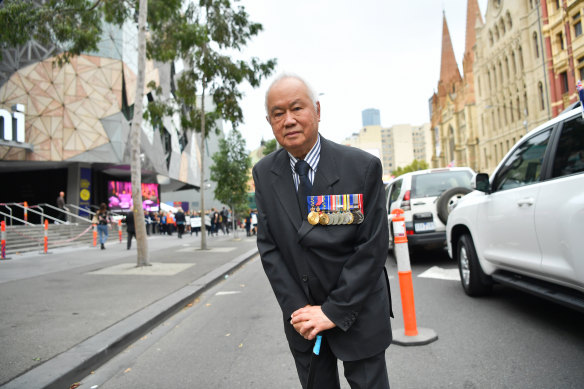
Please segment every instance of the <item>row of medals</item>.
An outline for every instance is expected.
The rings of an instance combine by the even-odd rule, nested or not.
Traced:
[[[307,218],[309,223],[312,225],[322,224],[320,225],[341,225],[360,224],[364,221],[364,216],[362,212],[358,209],[343,211],[334,212],[330,212],[326,213],[322,211],[312,209]]]

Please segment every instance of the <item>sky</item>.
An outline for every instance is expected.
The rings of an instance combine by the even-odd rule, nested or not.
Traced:
[[[263,24],[263,29],[240,53],[242,59],[254,57],[264,60],[276,58],[278,63],[274,73],[255,89],[243,83],[242,89],[245,95],[241,101],[245,122],[238,127],[250,151],[259,147],[261,140],[273,139],[272,130],[265,118],[265,93],[273,78],[283,72],[296,74],[308,81],[319,96],[321,111],[320,133],[327,139],[340,142],[362,128],[361,111],[368,108],[380,109],[381,125],[387,128],[397,124],[421,125],[430,121],[428,101],[436,89],[439,77],[442,36],[442,14],[445,13],[456,57],[461,72],[465,41],[467,0],[418,0],[408,1],[386,0],[297,0],[293,2],[262,0],[240,0],[233,3],[245,7],[251,21]],[[488,0],[478,0],[483,20]]]

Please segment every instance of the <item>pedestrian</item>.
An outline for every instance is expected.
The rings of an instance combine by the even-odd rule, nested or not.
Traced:
[[[101,203],[99,210],[95,213],[98,221],[97,230],[98,230],[100,246],[103,251],[105,248],[105,244],[107,240],[109,232],[109,223],[111,223],[111,218],[109,212],[105,203]]]
[[[185,217],[184,212],[182,208],[178,208],[178,210],[175,216],[175,220],[177,228],[177,234],[179,239],[181,239],[185,229],[186,218]]]
[[[60,193],[59,191],[59,196],[57,197],[56,202],[57,208],[59,208],[61,212],[60,211],[57,217],[61,221],[66,222],[67,220],[67,216],[66,212],[69,210],[65,207],[65,192],[61,191]]]
[[[250,233],[251,227],[251,212],[250,210],[250,214],[247,215],[245,219],[245,224],[246,236],[251,236],[251,231]]]
[[[167,217],[165,213],[163,211],[160,220],[160,234],[166,234],[167,228]]]
[[[343,360],[345,378],[353,388],[389,388],[385,351],[392,339],[390,322],[391,306],[388,278],[384,267],[388,249],[388,226],[381,163],[378,158],[361,150],[336,144],[319,135],[320,107],[315,94],[300,77],[283,74],[272,83],[266,95],[267,119],[281,148],[260,160],[253,169],[258,216],[257,244],[264,268],[283,313],[285,332],[302,387],[306,388],[310,376],[314,381],[314,388],[340,388],[337,361]],[[321,336],[320,354],[316,360],[319,367],[311,369],[312,347],[317,335]]]
[[[195,212],[191,218],[191,236],[194,230],[196,237],[198,236],[198,233],[201,229],[201,219],[200,214],[199,212]]]
[[[132,238],[136,237],[135,233],[135,229],[134,216],[133,209],[132,207],[126,215],[125,220],[125,221],[127,232],[127,249],[128,251],[131,247]]]

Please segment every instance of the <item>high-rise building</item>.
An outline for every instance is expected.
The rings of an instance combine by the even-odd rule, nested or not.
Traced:
[[[430,133],[430,123],[419,126],[414,126],[407,124],[396,125],[386,128],[379,126],[368,126],[364,127],[357,133],[353,134],[344,140],[343,144],[361,149],[370,153],[376,156],[381,160],[383,169],[383,180],[388,181],[391,177],[393,171],[400,167],[404,167],[411,164],[415,159],[422,160],[430,163],[432,155],[432,147]]]
[[[381,125],[380,120],[380,112],[378,109],[370,108],[371,109],[366,109],[362,111],[362,123],[363,127],[370,126],[375,126],[375,125],[379,126]]]

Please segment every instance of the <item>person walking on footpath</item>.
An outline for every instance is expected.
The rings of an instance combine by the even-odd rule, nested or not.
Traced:
[[[257,209],[257,245],[265,272],[281,308],[285,332],[302,387],[306,389],[310,377],[314,388],[340,388],[337,360],[343,360],[345,377],[352,388],[390,388],[384,352],[392,341],[390,318],[392,314],[388,277],[385,268],[389,236],[381,162],[377,157],[358,149],[336,144],[319,135],[320,105],[307,83],[297,76],[282,75],[272,83],[266,94],[267,119],[281,148],[260,160],[253,168]],[[321,336],[320,355],[314,360],[312,351],[317,335]]]
[[[105,249],[105,244],[108,237],[108,233],[109,223],[111,223],[111,218],[109,212],[105,203],[101,203],[100,207],[96,214],[98,222],[97,229],[98,230],[100,246],[102,250]]]
[[[59,212],[58,219],[62,220],[64,222],[68,221],[67,220],[67,216],[65,212],[69,210],[65,207],[65,192],[61,191],[58,196],[56,200],[56,203],[57,207],[63,212]]]
[[[135,231],[135,226],[133,209],[132,207],[126,215],[125,220],[127,232],[127,250],[130,250],[131,246],[132,238],[136,238]]]
[[[175,220],[177,228],[177,234],[179,239],[181,239],[185,229],[186,218],[185,217],[184,212],[182,208],[178,208],[178,210],[175,216]]]

